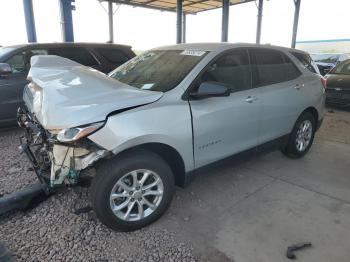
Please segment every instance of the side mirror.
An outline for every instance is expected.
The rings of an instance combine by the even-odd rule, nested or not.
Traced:
[[[12,69],[9,64],[5,63],[0,63],[0,76],[7,76],[11,74],[12,73]]]
[[[201,83],[197,91],[190,93],[190,97],[194,99],[199,99],[211,97],[219,97],[228,96],[230,95],[230,91],[228,87],[225,84],[217,82],[211,81],[207,81],[209,82],[205,82]]]

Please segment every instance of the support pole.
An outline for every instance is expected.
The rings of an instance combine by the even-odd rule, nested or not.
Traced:
[[[109,26],[109,41],[107,42],[112,43],[114,42],[113,22],[113,3],[114,2],[110,1],[108,3],[108,10]]]
[[[223,42],[227,42],[228,40],[228,34],[229,16],[229,0],[222,0],[222,32],[221,41]]]
[[[37,41],[34,16],[32,0],[23,0],[23,7],[25,18],[26,29],[28,42],[30,43],[33,42],[37,42]]]
[[[182,38],[182,42],[185,43],[186,43],[186,15],[187,14],[183,13],[183,27],[182,31],[183,29],[182,35],[183,33]]]
[[[294,16],[293,31],[291,47],[294,48],[295,48],[296,44],[296,42],[298,26],[299,17],[300,7],[301,0],[293,0],[295,4],[295,11]]]
[[[259,0],[258,11],[257,25],[256,38],[256,43],[259,44],[260,44],[261,34],[262,19],[263,13],[263,0]]]
[[[60,5],[60,11],[61,23],[62,37],[64,42],[74,42],[73,24],[72,17],[72,10],[75,10],[75,7],[71,4],[76,0],[61,0],[59,1]]]
[[[181,0],[177,0],[176,8],[177,20],[177,25],[176,23],[177,29],[177,34],[176,43],[179,44],[182,42],[182,20],[183,12],[182,7],[183,1]]]

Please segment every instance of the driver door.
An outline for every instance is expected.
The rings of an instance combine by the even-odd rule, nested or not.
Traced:
[[[0,90],[1,94],[0,99],[0,124],[2,123],[5,125],[15,123],[17,114],[17,108],[23,105],[23,90],[25,86],[28,82],[26,78],[30,67],[30,57],[37,55],[46,55],[47,51],[44,49],[31,49],[33,50],[22,51],[14,55],[4,62],[9,64],[12,69],[12,73],[4,77],[0,77]]]
[[[0,99],[0,124],[4,124],[15,123],[18,107],[21,105],[23,88],[26,85],[27,81],[26,79],[27,73],[25,62],[25,52],[22,52],[15,55],[6,61],[12,68],[12,73],[7,76],[0,77],[0,90],[1,94]]]
[[[194,151],[195,166],[197,168],[235,154],[257,146],[260,126],[260,121],[261,103],[259,89],[252,87],[252,73],[248,51],[243,48],[238,48],[223,54],[212,62],[209,65],[205,71],[199,75],[195,81],[194,88],[194,93],[201,83],[206,81],[224,83],[230,90],[230,95],[222,97],[210,97],[205,99],[197,100],[190,99],[189,102],[191,108],[193,121]]]

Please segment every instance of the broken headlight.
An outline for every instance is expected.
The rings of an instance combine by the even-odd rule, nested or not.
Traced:
[[[58,132],[57,133],[57,140],[61,142],[72,142],[89,135],[94,132],[101,128],[104,124],[104,122],[97,122],[99,123],[94,123],[92,124],[79,127],[70,128],[66,129],[63,129]]]

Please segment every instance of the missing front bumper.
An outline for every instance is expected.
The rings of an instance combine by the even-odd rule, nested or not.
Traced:
[[[73,146],[54,144],[52,147],[52,151],[48,153],[52,167],[43,166],[42,161],[39,162],[28,143],[23,143],[23,138],[21,138],[21,147],[20,145],[21,152],[25,153],[32,166],[35,173],[38,179],[43,186],[45,193],[50,194],[53,188],[59,185],[66,184],[75,184],[78,182],[80,171],[81,171],[93,165],[97,161],[102,158],[104,158],[108,155],[108,151],[101,149],[90,150],[72,145]]]

